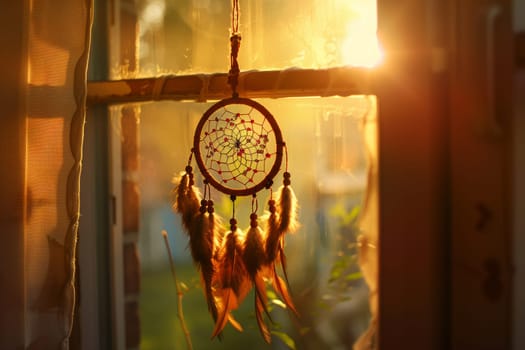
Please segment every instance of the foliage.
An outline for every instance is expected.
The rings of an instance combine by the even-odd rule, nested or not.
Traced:
[[[197,273],[194,266],[190,264],[177,264],[178,280],[188,286],[183,299],[185,318],[192,340],[194,348],[201,350],[212,349],[216,350],[239,349],[261,350],[270,348],[261,338],[254,317],[252,303],[244,303],[234,312],[235,316],[246,328],[241,334],[230,327],[225,327],[223,341],[210,339],[214,324],[207,310],[207,306]],[[184,337],[177,315],[177,296],[170,269],[143,271],[142,278],[141,304],[142,350],[163,350],[186,349]],[[246,300],[253,300],[253,295],[249,294]]]
[[[179,286],[185,295],[183,301],[186,321],[195,350],[249,348],[253,350],[272,348],[262,340],[256,325],[253,304],[249,302],[244,303],[234,313],[236,319],[242,323],[245,329],[241,334],[230,327],[225,328],[223,341],[210,339],[213,322],[208,311],[196,269],[192,264],[179,263],[177,267]],[[157,271],[143,271],[141,300],[142,338],[141,349],[186,349],[184,335],[177,317],[177,293],[169,269]],[[357,206],[348,211],[343,204],[339,203],[330,208],[329,215],[336,223],[336,237],[338,249],[333,252],[334,256],[321,300],[321,306],[330,308],[351,298],[353,286],[360,282],[362,277],[357,265],[357,247],[355,243],[357,232],[357,220],[361,209]],[[294,330],[279,322],[279,313],[287,313],[286,306],[272,290],[267,288],[268,308],[274,322],[269,323],[275,344],[280,343],[288,349],[294,350],[298,347],[303,348],[304,343],[312,334],[310,325]],[[247,301],[253,300],[253,292],[247,297]],[[223,207],[230,207],[231,203],[223,202]],[[164,312],[167,308],[172,312]]]
[[[328,306],[332,306],[336,303],[351,299],[351,290],[354,285],[362,279],[362,274],[357,264],[357,250],[356,237],[358,230],[357,223],[360,211],[360,206],[355,206],[348,212],[342,203],[337,203],[329,212],[330,216],[338,221],[338,238],[341,242],[340,247],[336,254],[336,257],[332,264],[327,283],[327,291],[322,298],[323,305]]]

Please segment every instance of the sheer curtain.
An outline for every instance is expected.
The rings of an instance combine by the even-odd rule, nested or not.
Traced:
[[[361,335],[354,346],[354,350],[366,350],[377,349],[377,330],[378,308],[378,267],[379,217],[378,169],[378,146],[377,119],[378,115],[377,108],[377,98],[368,97],[375,105],[371,108],[374,112],[368,115],[363,124],[362,134],[368,158],[368,177],[366,193],[364,199],[362,211],[359,224],[360,234],[358,237],[358,257],[359,265],[369,289],[369,305],[371,317],[369,326],[365,333]]]
[[[82,149],[85,115],[86,81],[93,4],[91,0],[27,0],[27,48],[28,60],[26,97],[26,121],[25,190],[26,194],[24,267],[25,275],[25,346],[34,349],[68,348],[73,322],[75,303],[75,264],[78,224],[80,215],[79,202],[79,184],[82,165]]]

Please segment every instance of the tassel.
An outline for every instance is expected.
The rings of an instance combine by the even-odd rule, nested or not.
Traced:
[[[243,252],[243,261],[251,281],[255,288],[255,309],[257,322],[262,336],[267,343],[271,343],[271,336],[263,317],[263,312],[270,316],[266,306],[267,304],[267,297],[264,279],[263,279],[261,271],[266,262],[266,256],[263,241],[263,232],[257,222],[257,215],[255,212],[250,215],[250,228],[247,233]]]

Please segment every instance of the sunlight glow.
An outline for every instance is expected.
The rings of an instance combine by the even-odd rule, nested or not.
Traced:
[[[142,21],[149,25],[159,25],[163,21],[165,13],[166,7],[166,3],[162,0],[154,0],[149,2],[148,2],[146,6],[142,12],[141,17]]]
[[[357,13],[357,17],[348,22],[346,30],[346,36],[342,43],[341,52],[342,50],[342,59],[344,64],[352,66],[367,67],[373,67],[377,65],[382,61],[383,55],[377,37],[377,8],[376,1],[366,0],[356,0],[352,2],[352,7]]]

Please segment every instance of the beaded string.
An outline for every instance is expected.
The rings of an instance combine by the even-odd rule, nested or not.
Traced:
[[[187,165],[185,168],[185,170],[189,177],[189,185],[190,187],[194,185],[194,178],[193,169],[191,165],[191,163],[193,155],[193,148],[190,153],[190,154]]]
[[[208,212],[209,214],[213,214],[214,213],[213,202],[211,199],[211,195],[210,186],[209,182],[206,180],[204,180],[204,191],[203,198],[201,201],[201,205],[199,211],[200,209],[201,214]]]
[[[258,225],[257,219],[258,219],[257,213],[258,209],[258,203],[257,199],[256,194],[253,194],[252,199],[252,212],[250,215],[250,227],[252,228],[256,228]]]
[[[236,232],[237,228],[237,221],[235,217],[235,203],[236,197],[235,195],[231,195],[230,198],[232,202],[232,217],[230,220],[230,229],[232,233]]]
[[[291,179],[290,181],[291,176],[290,172],[288,170],[288,152],[287,148],[286,143],[283,143],[285,154],[285,171],[283,174],[283,185],[287,186],[291,185]]]

